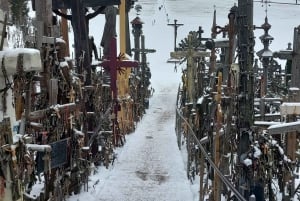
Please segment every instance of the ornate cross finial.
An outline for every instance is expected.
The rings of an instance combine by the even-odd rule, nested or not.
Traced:
[[[270,2],[271,4],[270,0],[263,0],[260,2],[266,5],[262,5],[262,7],[265,6],[265,11],[267,17],[268,10],[268,6],[270,6]]]

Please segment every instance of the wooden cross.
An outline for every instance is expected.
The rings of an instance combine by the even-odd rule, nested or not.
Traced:
[[[177,31],[178,27],[183,26],[183,24],[179,24],[177,23],[177,19],[174,19],[174,24],[168,24],[169,26],[173,26],[174,28],[174,51],[176,51],[176,45],[177,35]]]
[[[118,70],[120,70],[120,68],[123,68],[138,67],[139,62],[135,61],[124,60],[122,61],[119,59],[117,55],[117,41],[115,37],[114,36],[111,40],[111,44],[109,57],[108,60],[104,60],[101,64],[106,70],[109,70],[110,74],[111,82],[110,84],[113,95],[113,102],[114,100],[113,111],[114,117],[113,122],[114,126],[116,125],[117,121],[117,116],[119,108],[119,105],[117,99],[118,98],[117,77]],[[116,134],[117,133],[113,131],[114,135],[114,142],[115,146],[117,143]]]
[[[183,51],[178,51],[172,52],[170,53],[171,59],[175,59],[180,60],[184,58],[187,60],[187,81],[186,85],[188,93],[188,101],[190,102],[194,101],[196,97],[194,97],[194,78],[195,72],[194,74],[195,69],[195,65],[194,60],[196,58],[208,57],[210,56],[210,52],[202,51],[196,51],[192,45],[192,36],[190,33],[188,36],[188,46],[187,50]]]
[[[90,7],[105,6],[114,5],[118,5],[120,4],[120,0],[84,0],[82,3],[83,7]],[[53,8],[56,9],[68,9],[72,7],[72,2],[73,4],[74,0],[52,0]]]
[[[142,55],[142,62],[143,64],[146,63],[146,54],[149,53],[154,53],[157,51],[154,49],[149,49],[145,48],[145,38],[143,34],[141,37],[141,48],[133,48],[132,51],[134,51],[136,53],[141,53]]]
[[[113,93],[113,98],[116,99],[117,99],[117,88],[116,84],[117,76],[117,71],[122,67],[128,68],[129,67],[137,67],[139,63],[136,61],[122,60],[124,61],[119,60],[118,56],[117,55],[117,46],[116,39],[114,36],[111,40],[110,54],[108,60],[104,60],[101,64],[105,69],[109,69],[111,78],[111,89]]]
[[[82,67],[86,69],[87,74],[86,79],[86,83],[88,86],[91,82],[91,73],[89,49],[88,39],[88,25],[86,13],[86,7],[108,6],[111,5],[119,5],[121,0],[52,0],[52,7],[54,10],[61,9],[71,9],[72,13],[71,23],[74,31],[75,55],[78,64],[80,64],[79,59],[83,52],[84,55],[83,60],[83,66],[78,66],[79,73],[82,73]],[[91,18],[93,17],[95,16],[91,16]]]

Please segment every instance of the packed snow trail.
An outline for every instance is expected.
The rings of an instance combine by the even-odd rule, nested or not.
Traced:
[[[165,88],[156,93],[152,99],[150,108],[134,134],[127,141],[120,154],[113,168],[101,186],[96,187],[100,189],[95,197],[99,200],[104,201],[185,201],[192,201],[193,199],[189,182],[186,177],[183,161],[181,158],[181,154],[177,146],[173,123],[174,121],[174,101],[176,98],[175,90],[171,88]]]

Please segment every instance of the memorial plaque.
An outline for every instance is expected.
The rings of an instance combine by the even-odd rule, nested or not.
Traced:
[[[67,138],[50,144],[51,148],[52,148],[51,155],[51,169],[62,166],[63,165],[67,163],[67,151],[69,138]],[[37,164],[37,172],[40,173],[44,171],[44,162],[43,158],[45,154],[46,153],[40,152],[39,153],[38,151],[36,160]]]

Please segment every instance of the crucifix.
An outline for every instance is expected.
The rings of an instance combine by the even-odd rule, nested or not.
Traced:
[[[54,11],[61,16],[66,18],[70,20],[73,28],[74,35],[75,53],[75,57],[78,65],[82,62],[83,66],[87,73],[86,76],[86,83],[88,86],[91,82],[91,77],[90,56],[88,40],[88,20],[94,17],[103,11],[105,6],[116,5],[120,5],[120,0],[84,0],[86,1],[80,0],[53,0],[52,3]],[[59,9],[71,9],[73,15],[63,15],[56,10]],[[97,9],[94,13],[86,15],[86,7],[96,7],[98,6],[102,6]],[[78,69],[79,73],[82,73],[83,70],[81,66],[78,66]],[[80,57],[82,61],[80,62]]]
[[[169,26],[173,26],[174,28],[174,51],[176,51],[176,45],[177,35],[177,31],[178,27],[183,26],[183,24],[179,24],[177,23],[177,19],[174,19],[174,24],[168,24]]]
[[[116,129],[118,111],[119,111],[118,96],[117,80],[117,76],[118,70],[121,70],[121,68],[125,68],[136,67],[138,66],[138,62],[136,61],[123,60],[121,61],[119,57],[117,55],[117,41],[115,37],[112,37],[111,40],[110,53],[108,59],[103,61],[101,64],[104,68],[110,72],[111,83],[110,84],[112,93],[113,101],[113,112],[114,118],[112,119],[113,121],[113,129],[114,145],[118,145],[118,140],[116,134],[115,127]]]

